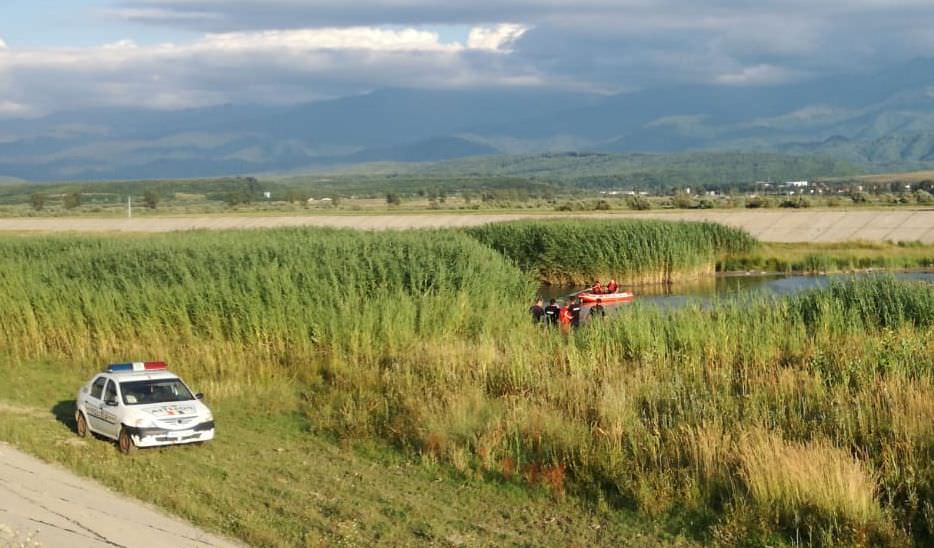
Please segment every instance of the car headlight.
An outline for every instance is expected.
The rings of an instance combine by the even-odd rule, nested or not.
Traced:
[[[141,428],[151,428],[156,426],[152,418],[140,417],[142,418],[137,418],[134,422],[134,426]]]

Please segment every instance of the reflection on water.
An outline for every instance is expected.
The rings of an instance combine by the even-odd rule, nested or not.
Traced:
[[[731,275],[714,277],[694,283],[663,285],[634,286],[630,289],[636,294],[635,302],[657,306],[661,308],[677,308],[690,304],[704,304],[718,300],[760,295],[787,296],[810,289],[826,286],[832,281],[875,275],[870,273],[846,274],[805,276],[799,275]],[[579,287],[544,286],[539,293],[547,303],[550,298],[555,298],[562,303],[568,296],[582,290]],[[924,281],[934,283],[934,271],[904,272],[890,274],[898,280]],[[606,304],[607,311],[617,310],[630,305],[630,303]]]

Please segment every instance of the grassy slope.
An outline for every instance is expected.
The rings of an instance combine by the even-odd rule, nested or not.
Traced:
[[[73,393],[88,375],[64,364],[16,363],[3,359],[0,365],[0,437],[46,460],[66,466],[122,492],[163,507],[206,528],[232,535],[252,545],[415,545],[552,545],[691,544],[686,540],[673,537],[657,526],[623,511],[595,510],[573,498],[557,499],[546,489],[466,478],[444,465],[416,463],[379,444],[337,443],[309,432],[307,421],[298,415],[267,411],[257,399],[229,399],[212,404],[219,426],[219,438],[207,446],[145,450],[130,458],[120,455],[113,444],[96,439],[79,440],[72,431]]]

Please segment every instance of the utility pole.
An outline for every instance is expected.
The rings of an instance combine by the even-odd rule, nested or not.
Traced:
[[[127,203],[128,209],[128,219],[132,219],[132,204],[131,197],[132,196],[128,195]]]

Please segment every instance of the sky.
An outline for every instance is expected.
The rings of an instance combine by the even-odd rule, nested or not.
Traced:
[[[0,0],[0,118],[22,118],[91,107],[136,107],[178,109],[229,103],[287,104],[338,97],[388,87],[431,89],[528,88],[608,94],[668,85],[760,86],[802,82],[817,76],[869,70],[934,55],[934,1],[925,0],[464,0],[460,2],[423,0]]]

